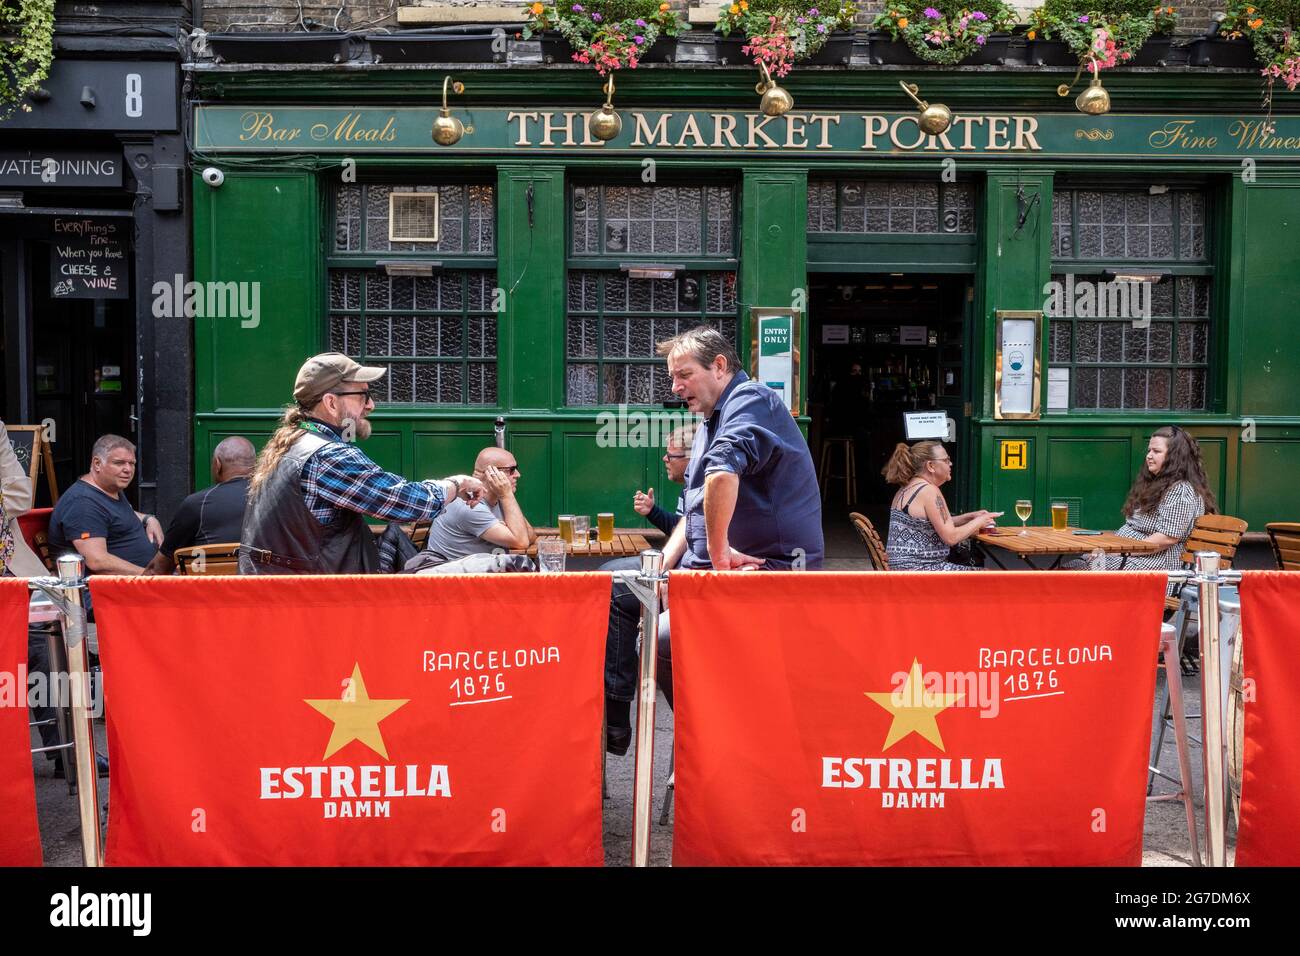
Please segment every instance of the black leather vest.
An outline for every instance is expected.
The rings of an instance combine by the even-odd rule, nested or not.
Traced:
[[[379,557],[375,536],[360,513],[339,508],[330,523],[322,525],[306,506],[301,483],[303,469],[309,459],[330,441],[319,435],[305,431],[283,455],[246,510],[242,528],[239,570],[241,574],[327,574],[372,573],[378,569]]]

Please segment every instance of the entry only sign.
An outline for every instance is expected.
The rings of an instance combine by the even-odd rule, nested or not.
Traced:
[[[131,220],[122,220],[69,217],[57,217],[53,220],[50,263],[51,294],[54,298],[121,299],[129,297],[129,284],[127,248],[127,228]]]
[[[781,315],[761,315],[757,317],[759,348],[757,374],[757,379],[779,393],[787,408],[794,409],[794,380],[797,373],[794,360],[795,316],[789,313]]]

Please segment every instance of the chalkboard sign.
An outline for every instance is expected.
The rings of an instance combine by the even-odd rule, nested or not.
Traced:
[[[28,473],[34,493],[39,474],[44,466],[52,504],[57,502],[59,495],[49,443],[44,438],[46,426],[36,425],[5,424],[5,428],[9,441],[20,464]]]
[[[127,251],[127,230],[132,220],[57,217],[53,219],[50,264],[51,296],[56,298],[105,299],[123,299],[129,297],[129,275]]]

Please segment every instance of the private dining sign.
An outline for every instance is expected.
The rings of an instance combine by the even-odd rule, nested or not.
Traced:
[[[420,152],[513,153],[536,150],[562,152],[804,155],[809,156],[952,154],[988,158],[1032,156],[1186,158],[1294,157],[1300,155],[1300,118],[1275,118],[1272,132],[1260,117],[1224,115],[1179,116],[1127,114],[1090,117],[1075,113],[1046,114],[974,113],[957,115],[949,132],[935,137],[921,133],[914,113],[798,112],[771,118],[755,112],[622,110],[623,132],[607,144],[592,138],[587,131],[588,112],[577,108],[455,110],[468,129],[461,141],[453,147],[435,147],[429,134],[437,110],[421,108],[371,109],[326,109],[307,107],[196,106],[196,149],[209,151],[366,152]]]

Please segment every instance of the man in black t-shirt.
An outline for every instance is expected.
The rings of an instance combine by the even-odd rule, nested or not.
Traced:
[[[211,464],[211,472],[214,484],[185,498],[172,519],[161,547],[146,569],[145,574],[172,574],[176,551],[198,545],[239,542],[247,497],[249,478],[255,466],[256,454],[252,443],[240,436],[231,436],[219,443],[214,452]]]
[[[52,553],[58,556],[75,551],[83,557],[88,573],[139,575],[153,558],[163,538],[161,525],[154,516],[136,512],[123,494],[134,478],[136,466],[135,446],[125,438],[112,434],[100,437],[94,445],[89,473],[81,477],[60,497],[51,514],[49,541]]]

